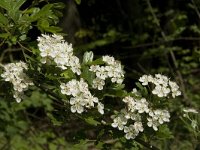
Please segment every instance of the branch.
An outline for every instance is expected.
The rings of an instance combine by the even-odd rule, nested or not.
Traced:
[[[135,141],[139,143],[145,147],[152,150],[160,150],[160,149],[154,146],[149,144],[150,143],[147,143],[144,141],[140,139],[135,139]]]

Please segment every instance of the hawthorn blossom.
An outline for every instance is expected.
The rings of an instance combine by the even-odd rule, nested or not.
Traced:
[[[177,96],[181,95],[181,91],[179,90],[179,86],[174,82],[169,80],[169,78],[163,75],[159,74],[155,74],[155,77],[154,77],[150,75],[143,75],[143,76],[139,78],[139,80],[142,84],[143,85],[145,86],[149,84],[150,83],[154,84],[155,86],[155,87],[152,91],[152,93],[158,96],[159,97],[167,97],[171,92],[172,97],[175,98]]]
[[[149,112],[148,103],[145,98],[141,98],[141,99],[136,101],[136,105],[135,106],[136,110],[138,110],[138,113],[144,113],[144,112],[148,113]]]
[[[164,123],[165,122],[169,122],[170,120],[169,121],[170,116],[169,112],[166,110],[157,109],[157,110],[150,111],[149,114],[150,117],[147,118],[148,122],[147,124],[150,128],[151,127],[156,131],[158,130],[158,126]]]
[[[96,77],[93,81],[93,88],[95,88],[99,90],[102,90],[104,85],[105,85],[105,80],[108,78],[110,78],[112,83],[116,83],[121,84],[123,81],[124,76],[124,72],[120,62],[115,60],[114,57],[107,56],[103,56],[102,59],[105,63],[105,65],[91,65],[89,70],[95,73]]]
[[[97,79],[96,77],[93,81],[92,87],[99,90],[102,90],[104,85],[105,85],[105,80],[103,80],[97,77]]]
[[[72,96],[70,99],[71,111],[71,112],[76,113],[74,112],[80,113],[84,112],[85,108],[91,108],[95,107],[96,104],[98,109],[99,113],[103,114],[104,112],[104,106],[103,104],[99,102],[98,98],[93,96],[90,92],[88,88],[88,84],[85,82],[83,78],[81,78],[80,81],[76,80],[77,79],[72,79],[72,80],[66,83],[61,83],[60,87],[61,89],[61,93],[65,95]]]
[[[65,41],[64,40],[62,36],[54,34],[52,35],[48,35],[42,34],[42,36],[38,37],[37,41],[39,42],[38,45],[40,52],[40,56],[42,57],[41,62],[45,64],[46,62],[47,64],[47,60],[51,60],[55,62],[56,66],[62,69],[63,70],[70,68],[73,72],[79,75],[81,74],[80,67],[79,58],[73,55],[73,51],[72,44],[69,44]]]
[[[138,132],[143,132],[144,129],[142,123],[140,122],[135,122],[132,126],[132,123],[129,127],[125,126],[124,129],[125,134],[126,132],[125,137],[127,139],[133,139],[140,133]]]
[[[33,85],[33,83],[30,79],[24,72],[24,70],[28,70],[28,68],[27,64],[21,61],[16,63],[11,63],[4,65],[3,66],[5,71],[1,74],[1,76],[4,80],[12,83],[14,91],[13,93],[13,97],[15,98],[18,103],[21,102],[21,101],[24,96],[24,91],[26,91],[27,90],[29,86]]]
[[[126,125],[127,121],[127,120],[124,115],[119,115],[115,117],[114,116],[113,123],[111,125],[112,127],[117,128],[120,130],[123,130],[125,125]]]
[[[125,97],[122,101],[125,101],[123,102],[127,103],[128,109],[130,112],[135,112],[137,109],[138,113],[142,113],[146,112],[147,113],[149,112],[148,103],[145,98],[137,99],[134,98],[130,96]]]

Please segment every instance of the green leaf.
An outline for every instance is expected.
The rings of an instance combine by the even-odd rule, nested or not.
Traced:
[[[64,9],[65,8],[65,4],[61,2],[57,2],[59,3],[54,3],[53,6],[54,8],[59,9]]]
[[[89,124],[95,126],[97,126],[98,124],[102,124],[101,123],[95,120],[93,119],[95,118],[89,117],[84,119],[86,120],[85,121]]]
[[[45,27],[44,30],[48,32],[55,33],[61,32],[62,30],[62,28],[54,26],[49,26],[51,27]]]
[[[7,10],[11,9],[10,4],[11,3],[5,0],[0,0],[0,7],[1,7]]]
[[[8,24],[8,20],[1,12],[0,15],[0,24],[8,25],[6,24]]]
[[[143,91],[144,87],[140,82],[136,82],[136,86],[142,91]]]
[[[17,10],[24,4],[26,0],[16,0],[18,1],[11,3],[13,4],[13,8],[16,10]]]
[[[42,19],[38,21],[37,26],[45,30],[45,28],[48,28],[49,26],[49,24],[48,19]]]
[[[1,33],[0,36],[0,38],[8,38],[10,35],[10,33]]]
[[[60,74],[61,76],[67,79],[73,78],[74,77],[74,73],[69,69]]]
[[[159,128],[158,132],[156,132],[157,137],[160,139],[170,139],[174,138],[173,134],[172,133],[169,129],[167,125],[161,125]]]
[[[82,72],[81,77],[85,79],[91,86],[92,84],[92,83],[95,77],[95,74],[93,72],[89,71],[89,67],[87,66],[82,66]]]
[[[81,3],[81,0],[75,0],[76,3],[79,4]]]
[[[39,19],[40,19],[45,16],[49,16],[48,15],[50,11],[53,6],[53,4],[48,4],[46,5],[38,12],[34,14],[30,17],[31,22],[33,22]]]
[[[87,64],[91,65],[98,65],[105,64],[105,62],[101,59],[103,58],[98,58],[100,59],[97,59],[93,61],[90,63]]]

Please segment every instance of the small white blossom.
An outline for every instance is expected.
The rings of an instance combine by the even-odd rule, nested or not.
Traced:
[[[124,128],[124,132],[127,133],[125,135],[126,139],[133,139],[140,133],[138,132],[143,132],[144,129],[142,123],[140,122],[135,122],[134,125],[130,125],[129,127],[125,126]]]
[[[114,65],[115,64],[115,60],[114,57],[109,56],[105,55],[107,56],[102,56],[103,61],[107,63],[109,65]]]
[[[148,113],[149,112],[148,103],[145,98],[140,99],[142,100],[137,100],[136,103],[135,107],[137,111],[138,109],[138,113],[144,113],[144,112]]]
[[[99,90],[103,90],[103,86],[105,85],[105,81],[97,77],[97,79],[96,77],[93,81],[92,87]]]
[[[154,94],[158,96],[159,97],[165,97],[170,93],[170,89],[164,86],[156,85],[156,86],[152,92]]]
[[[149,79],[148,81],[148,76],[146,75],[144,75],[138,79],[140,80],[138,81],[142,82],[142,85],[148,85]]]
[[[147,118],[148,122],[147,124],[150,128],[151,126],[156,132],[158,129],[159,124],[160,125],[156,119],[151,118]]]
[[[169,81],[169,85],[171,89],[172,93],[172,97],[175,98],[177,96],[181,95],[181,91],[179,91],[179,87],[175,82]]]
[[[126,133],[125,136],[125,138],[129,140],[130,139],[135,139],[135,138],[138,134],[135,129],[134,125],[130,125],[129,127],[125,126],[124,129],[124,133]]]
[[[112,120],[114,121],[111,125],[112,127],[117,128],[120,130],[123,130],[125,125],[126,125],[127,121],[127,120],[123,115],[119,115]]]
[[[136,109],[135,105],[136,107],[136,101],[133,97],[129,96],[126,96],[125,99],[124,97],[122,101],[126,103],[127,103],[128,109],[130,112],[134,112]]]

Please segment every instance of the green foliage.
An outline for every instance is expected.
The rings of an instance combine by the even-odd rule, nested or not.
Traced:
[[[0,37],[2,41],[10,45],[15,44],[22,41],[28,40],[31,38],[26,36],[29,32],[34,26],[43,33],[45,32],[56,33],[62,31],[59,27],[55,26],[58,22],[59,21],[59,17],[62,17],[60,10],[64,8],[63,3],[59,3],[47,4],[42,7],[42,8],[38,7],[39,2],[36,1],[36,0],[32,2],[31,7],[24,8],[26,0],[17,0],[19,1],[11,0],[4,0],[0,1],[0,30],[1,32]]]

